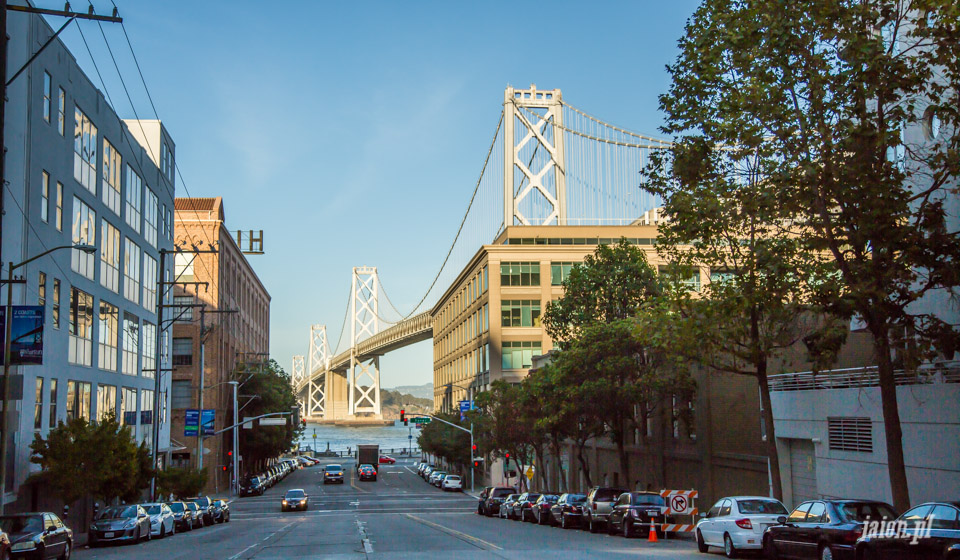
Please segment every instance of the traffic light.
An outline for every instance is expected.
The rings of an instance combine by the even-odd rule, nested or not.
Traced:
[[[222,471],[225,472],[227,471],[228,467],[225,465],[222,466]]]
[[[401,408],[400,413],[400,420],[404,422],[406,422],[405,414],[405,410]]]
[[[484,463],[484,459],[482,458],[475,458],[474,461],[474,468],[482,468],[482,467]]]
[[[307,424],[307,420],[304,418],[305,419],[301,419],[301,426],[305,428]]]
[[[233,453],[232,454],[232,450],[228,450],[227,453],[228,458],[231,458]]]
[[[510,458],[510,453],[508,452],[506,453],[505,454],[505,459],[508,463]]]
[[[472,445],[472,450],[474,453],[474,455],[477,451],[477,445],[475,444]]]

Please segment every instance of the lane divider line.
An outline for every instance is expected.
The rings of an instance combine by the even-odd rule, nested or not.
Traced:
[[[229,558],[229,560],[236,560],[240,558],[248,551],[253,548],[259,547],[263,547],[265,542],[282,532],[299,523],[299,520],[288,524],[269,535],[260,541],[254,543],[235,555]],[[246,557],[251,559],[252,556]]]
[[[478,548],[486,550],[503,550],[502,548],[494,544],[465,533],[458,531],[440,524],[438,524],[408,513],[403,515],[412,520],[428,526],[450,535]]]

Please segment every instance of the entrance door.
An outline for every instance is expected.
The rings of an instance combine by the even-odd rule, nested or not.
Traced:
[[[791,474],[791,486],[794,505],[804,501],[818,499],[814,444],[811,440],[795,439],[789,439]]]

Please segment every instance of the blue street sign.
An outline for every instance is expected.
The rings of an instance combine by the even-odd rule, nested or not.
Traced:
[[[466,419],[465,413],[473,408],[473,401],[469,400],[463,400],[459,402],[460,418],[462,422]]]
[[[200,411],[197,409],[186,409],[185,413],[184,434],[186,437],[197,436],[199,431],[200,415]]]
[[[44,306],[13,306],[11,324],[11,365],[20,364],[42,364],[43,350]],[[5,308],[0,307],[0,340],[4,338],[5,322]]]
[[[203,436],[214,435],[215,431],[215,409],[203,409],[201,413],[200,421]]]

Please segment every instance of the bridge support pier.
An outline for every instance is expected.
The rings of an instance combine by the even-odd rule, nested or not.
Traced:
[[[366,415],[371,415],[376,418],[382,418],[380,391],[379,355],[366,360],[358,360],[354,354],[351,358],[349,374],[351,390],[349,396],[349,407],[351,416]]]

